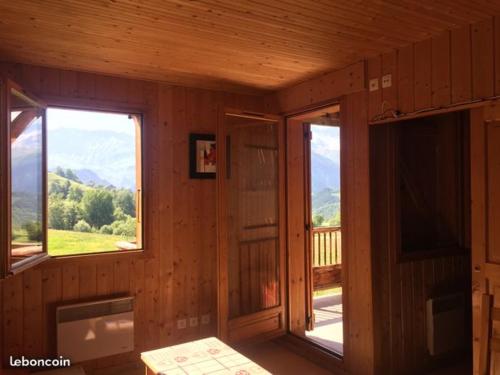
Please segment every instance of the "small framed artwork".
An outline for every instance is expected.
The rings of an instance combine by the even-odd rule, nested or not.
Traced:
[[[216,164],[217,160],[216,155],[216,144],[215,135],[211,134],[196,134],[192,133],[189,140],[190,164],[190,178],[205,179],[214,179],[216,174]]]

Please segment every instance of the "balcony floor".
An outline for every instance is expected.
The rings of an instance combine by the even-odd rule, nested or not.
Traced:
[[[343,329],[342,306],[342,293],[337,293],[339,292],[313,298],[313,304],[315,316],[315,321],[314,330],[310,331],[306,331],[306,337],[312,341],[329,350],[341,355],[343,355]]]

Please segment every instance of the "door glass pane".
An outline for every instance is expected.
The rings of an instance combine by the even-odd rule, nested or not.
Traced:
[[[13,89],[10,95],[10,127],[11,149],[11,237],[11,265],[29,257],[43,252],[43,180],[43,109],[38,106]]]
[[[229,317],[234,318],[279,305],[279,285],[278,200],[278,155],[277,122],[226,116],[227,150],[227,195],[228,261]]]

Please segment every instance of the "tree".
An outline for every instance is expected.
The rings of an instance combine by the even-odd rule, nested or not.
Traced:
[[[38,242],[42,241],[43,237],[43,234],[41,224],[39,221],[34,221],[27,223],[24,226],[25,231],[26,229],[28,239],[31,241],[35,241]]]
[[[89,224],[84,220],[80,220],[73,228],[74,231],[90,233],[91,232],[91,228]]]
[[[84,192],[83,191],[81,188],[73,184],[72,184],[69,190],[67,198],[70,200],[77,202],[79,202],[82,200]]]
[[[81,181],[78,177],[74,172],[74,171],[70,169],[66,169],[65,176],[68,179],[76,182],[81,183]]]
[[[49,195],[54,196],[58,196],[63,199],[65,199],[66,198],[71,187],[71,184],[69,180],[59,181],[61,180],[54,180],[56,181],[52,181],[49,187]]]
[[[84,218],[88,224],[97,229],[98,229],[104,225],[113,223],[114,217],[113,215],[114,211],[113,197],[110,192],[102,189],[91,189],[93,190],[88,190],[84,193],[81,204]]]
[[[65,230],[66,229],[67,229],[71,230],[81,218],[81,214],[79,206],[77,202],[69,200],[64,201],[64,218],[63,216]]]
[[[135,211],[135,196],[130,190],[122,189],[115,192],[114,201],[115,207],[120,208],[124,214],[128,215],[134,218],[136,214]]]
[[[54,173],[59,176],[65,178],[66,176],[65,171],[59,166],[55,169]]]
[[[321,226],[324,222],[325,220],[323,216],[318,214],[317,214],[313,216],[313,226],[316,227]]]
[[[63,200],[59,198],[54,198],[49,199],[48,216],[48,224],[50,228],[55,229],[65,229],[64,214],[65,209]]]
[[[113,229],[113,234],[116,235],[128,237],[134,237],[136,234],[136,226],[137,224],[135,218],[133,218],[127,215],[127,216],[125,220],[115,221],[111,226]]]

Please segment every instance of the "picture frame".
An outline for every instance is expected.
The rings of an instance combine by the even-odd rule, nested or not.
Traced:
[[[189,174],[191,179],[215,179],[216,175],[217,160],[216,155],[216,139],[214,134],[209,134],[191,133],[189,136]]]

